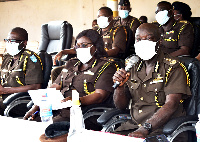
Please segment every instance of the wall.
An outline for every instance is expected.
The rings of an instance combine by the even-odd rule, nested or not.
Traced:
[[[40,41],[40,35],[41,25],[50,21],[55,20],[65,20],[72,24],[74,32],[74,37],[81,31],[85,29],[91,28],[92,20],[96,18],[98,9],[103,6],[107,6],[107,0],[18,0],[20,1],[0,2],[0,31],[0,41],[7,37],[8,32],[13,28],[17,26],[23,27],[28,31],[29,35],[29,40],[35,40]],[[132,9],[132,11],[130,14],[138,18],[142,15],[146,15],[150,22],[154,21],[156,5],[160,0],[130,0]],[[200,4],[199,0],[181,0],[186,3],[189,4],[192,9],[194,17],[200,16],[200,9],[199,11]],[[173,0],[168,1],[173,2]]]

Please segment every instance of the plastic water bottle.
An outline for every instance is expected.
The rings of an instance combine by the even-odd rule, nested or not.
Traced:
[[[72,90],[72,107],[70,109],[70,127],[67,139],[68,142],[72,142],[76,141],[77,142],[81,142],[80,137],[77,136],[79,135],[85,130],[85,126],[82,112],[80,105],[79,97],[79,93],[75,90]]]
[[[198,114],[199,121],[197,122],[195,128],[196,128],[196,132],[197,142],[200,142],[200,114]]]
[[[53,118],[52,109],[52,105],[48,100],[47,94],[46,96],[43,96],[41,105],[40,106],[40,113],[41,121],[46,123],[51,124],[53,123],[52,116]]]

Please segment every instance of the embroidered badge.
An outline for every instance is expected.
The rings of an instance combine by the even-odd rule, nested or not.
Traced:
[[[37,62],[37,58],[33,55],[29,57],[31,58],[30,59],[35,63]]]
[[[160,76],[162,75],[158,73],[157,76],[158,74],[157,78],[155,78],[152,82],[151,80],[150,84],[156,83],[163,82],[163,77]]]

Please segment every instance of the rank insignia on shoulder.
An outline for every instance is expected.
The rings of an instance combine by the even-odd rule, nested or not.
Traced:
[[[31,54],[31,52],[29,51],[25,51],[29,54]]]
[[[35,63],[37,62],[37,58],[33,55],[29,57],[31,58],[30,59]]]
[[[172,65],[176,64],[177,61],[175,60],[173,60],[169,63]]]

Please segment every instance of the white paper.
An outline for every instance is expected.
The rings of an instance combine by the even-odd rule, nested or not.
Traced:
[[[52,105],[52,109],[55,110],[64,108],[71,107],[71,101],[69,101],[61,103],[61,102],[64,98],[62,94],[59,90],[56,90],[56,88],[48,88],[46,89],[30,90],[28,92],[32,100],[35,105],[41,106],[42,101],[41,100],[45,99],[43,98],[48,99],[48,100]]]

